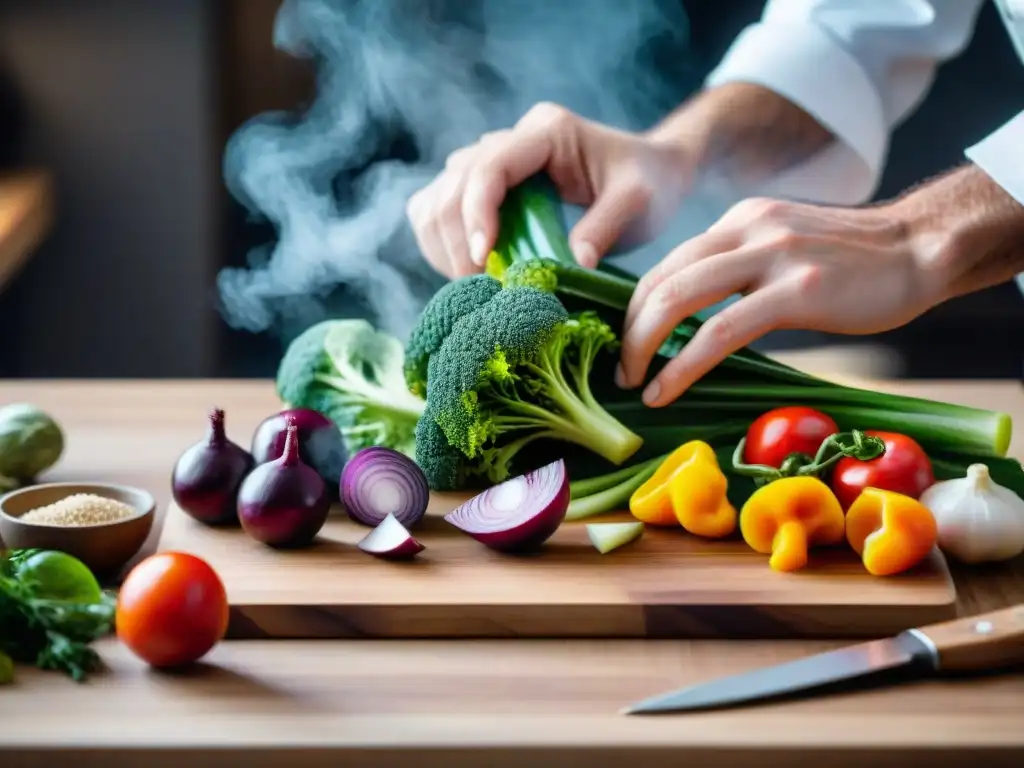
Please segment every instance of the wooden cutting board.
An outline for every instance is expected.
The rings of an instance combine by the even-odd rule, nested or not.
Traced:
[[[209,529],[173,507],[169,510],[159,549],[191,552],[207,560],[224,579],[231,606],[230,638],[565,637],[734,638],[854,637],[883,635],[955,616],[955,589],[943,555],[937,553],[917,570],[886,579],[868,575],[851,550],[815,551],[808,569],[787,575],[769,570],[767,557],[754,552],[740,539],[719,542],[699,539],[679,530],[648,529],[639,540],[603,556],[591,546],[583,522],[565,523],[539,552],[525,557],[495,553],[446,523],[441,517],[466,497],[438,493],[414,534],[427,548],[412,562],[388,562],[372,557],[354,546],[370,529],[351,522],[341,510],[334,511],[315,545],[302,550],[276,551],[249,539],[241,530]],[[601,522],[633,519],[627,514],[598,517]]]

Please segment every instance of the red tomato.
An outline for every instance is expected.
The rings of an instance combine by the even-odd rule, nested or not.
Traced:
[[[870,487],[896,492],[917,499],[921,493],[935,482],[932,465],[929,458],[919,444],[911,438],[900,434],[867,430],[864,434],[881,438],[885,443],[886,449],[883,455],[868,462],[849,457],[840,458],[834,466],[831,481],[832,488],[844,509],[848,509],[853,502],[865,488]]]
[[[801,453],[814,457],[824,439],[840,431],[835,422],[827,414],[802,405],[775,409],[758,417],[748,429],[744,451],[745,463],[780,467],[787,456],[793,453]]]
[[[135,654],[154,667],[177,667],[195,662],[207,654],[225,635],[228,623],[229,607],[224,585],[215,571],[203,560],[190,554],[178,552],[162,552],[143,560],[127,576],[120,590],[116,613],[116,632],[119,639]]]

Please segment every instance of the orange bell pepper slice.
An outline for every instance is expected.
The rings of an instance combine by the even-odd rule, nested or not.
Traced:
[[[756,490],[745,503],[740,514],[740,527],[743,538],[752,549],[763,554],[770,554],[769,565],[773,570],[786,572],[798,570],[807,565],[810,547],[834,545],[842,542],[845,532],[845,521],[841,505],[833,492],[824,482],[813,476],[793,476],[776,480]]]
[[[638,520],[653,526],[681,526],[691,534],[717,539],[735,532],[738,513],[726,497],[727,479],[719,466],[713,449],[706,442],[695,440],[682,445],[666,458],[650,478],[633,493],[630,500],[630,511]]]
[[[917,499],[896,492],[869,487],[863,490],[853,502],[846,514],[846,539],[861,558],[865,567],[871,574],[881,576],[896,574],[911,569],[927,557],[937,543],[937,523],[931,511]]]

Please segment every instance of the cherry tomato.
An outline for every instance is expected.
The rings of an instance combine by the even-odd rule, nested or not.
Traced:
[[[885,453],[876,459],[863,461],[850,457],[843,457],[836,462],[830,484],[844,509],[848,509],[864,489],[870,487],[896,492],[917,499],[921,493],[935,482],[931,461],[919,444],[911,438],[895,433],[872,431],[865,431],[866,435],[876,436],[885,442]]]
[[[136,655],[154,667],[176,667],[193,663],[207,654],[225,636],[229,615],[229,606],[224,585],[210,565],[194,555],[178,552],[162,552],[143,560],[125,578],[119,594],[116,613],[116,632],[119,639]]]
[[[780,467],[787,456],[793,453],[801,453],[814,457],[824,439],[840,431],[835,421],[825,414],[812,408],[801,406],[791,406],[772,410],[758,417],[748,429],[744,451],[745,463]]]

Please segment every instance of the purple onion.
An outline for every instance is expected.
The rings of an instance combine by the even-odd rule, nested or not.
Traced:
[[[251,452],[257,464],[262,464],[281,457],[284,450],[288,425],[294,421],[298,429],[300,459],[318,472],[331,491],[334,491],[348,458],[348,453],[341,431],[335,423],[319,411],[308,408],[291,408],[269,416],[260,423],[254,432],[251,447]]]
[[[349,461],[342,474],[340,485],[340,497],[350,518],[363,525],[378,527],[390,513],[406,528],[411,528],[418,524],[426,512],[429,502],[429,487],[424,473],[414,461],[400,452],[384,447],[371,447],[360,450]]]
[[[515,552],[537,548],[553,535],[565,519],[570,500],[569,480],[564,461],[560,459],[534,471],[512,478],[485,490],[446,515],[445,520],[485,545],[498,551]]]
[[[254,457],[226,437],[224,411],[215,407],[208,414],[209,423],[206,438],[186,449],[178,459],[172,472],[172,495],[177,506],[194,519],[208,525],[238,524],[237,497],[243,481],[255,465]]]
[[[411,559],[426,548],[413,537],[394,515],[390,514],[385,517],[383,521],[357,544],[360,550],[384,559]]]
[[[258,465],[245,480],[238,495],[238,517],[245,532],[253,538],[267,545],[280,548],[305,546],[313,541],[326,522],[331,502],[328,488],[317,471],[302,462],[299,453],[298,427],[293,423],[288,426],[283,454],[275,460]]]

